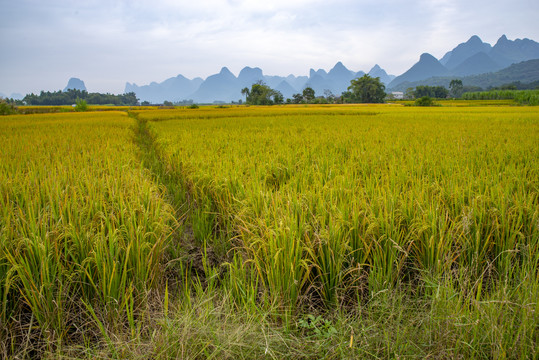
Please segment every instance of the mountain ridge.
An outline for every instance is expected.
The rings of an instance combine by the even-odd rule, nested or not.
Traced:
[[[473,35],[469,40],[456,46],[454,49],[446,53],[441,59],[436,62],[433,57],[428,57],[428,62],[423,57],[406,72],[396,78],[388,85],[388,89],[394,90],[402,88],[401,83],[412,83],[432,78],[438,78],[446,76],[460,77],[491,73],[504,69],[514,64],[534,59],[539,59],[539,43],[526,38],[522,39],[509,40],[505,34],[499,38],[494,46],[483,42],[477,35]]]
[[[190,80],[180,74],[175,77],[167,79],[160,83],[153,82],[148,85],[139,86],[134,83],[126,83],[125,92],[135,92],[141,101],[148,101],[154,103],[161,103],[166,100],[173,101],[192,100],[196,102],[225,102],[238,101],[242,98],[241,89],[249,87],[257,81],[261,81],[281,92],[285,98],[291,98],[293,94],[302,92],[305,87],[312,87],[317,95],[322,95],[327,89],[334,94],[339,94],[346,90],[353,78],[364,75],[363,71],[351,71],[340,60],[328,71],[321,69],[315,70],[311,68],[308,76],[296,76],[292,74],[286,76],[264,75],[262,68],[246,66],[241,69],[237,77],[226,67],[221,68],[220,72],[209,76],[205,79],[197,78]],[[381,74],[381,81],[387,83],[395,77],[387,74],[385,70],[376,65],[371,71],[375,70],[377,74]],[[176,89],[183,84],[183,90]]]
[[[439,77],[432,77],[427,79],[411,82],[404,82],[393,88],[392,91],[404,91],[408,88],[413,88],[419,85],[440,86],[448,87],[452,79],[460,79],[465,86],[477,86],[486,89],[486,88],[499,86],[511,83],[520,82],[525,84],[539,81],[539,59],[533,59],[514,64],[508,67],[495,72],[464,76],[462,77],[455,76]]]
[[[161,103],[166,100],[173,101],[191,100],[201,103],[209,103],[217,101],[231,102],[243,99],[241,89],[260,81],[281,92],[285,98],[291,98],[293,94],[302,92],[305,87],[312,87],[317,95],[322,95],[328,91],[338,95],[347,90],[351,79],[365,75],[365,71],[352,71],[339,60],[330,70],[310,68],[308,76],[296,76],[292,74],[287,76],[265,75],[262,68],[245,66],[236,76],[226,66],[221,68],[219,72],[204,79],[197,77],[190,79],[181,74],[164,80],[160,83],[153,81],[146,85],[139,86],[134,83],[125,82],[125,92],[134,92],[141,101],[148,101],[152,103]],[[388,91],[401,89],[407,84],[424,83],[433,79],[462,78],[484,74],[483,78],[488,78],[501,70],[528,60],[539,59],[539,43],[527,38],[510,40],[503,34],[493,46],[481,40],[479,36],[473,35],[466,42],[460,43],[438,60],[427,52],[423,53],[417,62],[399,76],[390,75],[376,63],[368,72],[369,76],[378,77],[385,84]],[[86,89],[81,79],[71,78],[66,89],[71,87]],[[508,81],[518,81],[523,77],[519,75]],[[534,69],[530,69],[535,63],[525,68],[533,73]]]
[[[66,86],[63,91],[65,92],[71,89],[76,90],[87,91],[86,87],[83,81],[78,78],[75,78],[73,77],[68,80],[68,84]]]

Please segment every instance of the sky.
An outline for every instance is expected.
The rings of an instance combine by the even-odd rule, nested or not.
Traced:
[[[308,75],[310,68],[330,70],[339,60],[350,70],[367,72],[377,63],[390,74],[399,75],[411,67],[425,51],[438,58],[475,34],[493,46],[501,35],[506,34],[509,39],[526,38],[539,41],[539,0],[410,0],[406,1],[386,0],[151,0],[0,0],[0,93],[7,94],[62,90],[71,77],[81,78],[90,92],[124,93],[125,82],[143,85],[164,80],[181,74],[189,78],[210,76],[226,65],[236,76],[244,66],[261,67],[266,75]]]

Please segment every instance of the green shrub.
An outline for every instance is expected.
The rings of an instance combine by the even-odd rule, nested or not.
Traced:
[[[81,99],[77,99],[76,102],[75,111],[79,112],[83,112],[88,111],[88,106],[86,100]]]
[[[8,115],[17,113],[17,108],[14,104],[10,103],[9,103],[4,99],[0,99],[0,115]]]
[[[433,106],[434,104],[434,102],[432,98],[428,96],[424,96],[415,100],[415,105],[418,106]]]

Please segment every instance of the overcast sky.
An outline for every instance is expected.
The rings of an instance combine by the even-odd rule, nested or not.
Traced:
[[[353,71],[367,71],[377,63],[390,74],[399,75],[417,62],[421,53],[428,52],[438,58],[474,34],[493,45],[503,33],[511,40],[525,37],[539,41],[539,0],[413,0],[405,1],[383,0],[166,0],[0,0],[0,92],[9,95],[14,92],[23,93],[63,89],[70,77],[78,77],[84,81],[89,91],[123,93],[126,81],[142,85],[182,74],[189,78],[210,76],[226,65],[236,76],[244,66],[261,67],[266,75],[307,75],[310,68],[330,70],[338,60]]]

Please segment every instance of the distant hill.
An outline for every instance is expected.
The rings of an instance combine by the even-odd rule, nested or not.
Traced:
[[[238,84],[240,88],[249,87],[254,83],[264,80],[263,70],[257,67],[253,68],[249,67],[244,67],[240,72],[238,76],[238,80],[239,84]]]
[[[196,90],[203,81],[201,78],[196,78],[192,80],[187,79],[183,75],[179,75],[176,77],[167,79],[161,83],[152,82],[150,85],[138,86],[135,84],[126,83],[125,89],[125,93],[131,92],[135,92],[140,99],[154,103],[161,103],[165,100],[169,100],[178,101],[184,99]],[[174,97],[170,97],[173,93]]]
[[[71,89],[85,91],[87,90],[85,85],[83,81],[77,78],[70,78],[68,81],[68,83],[64,89],[63,91],[66,92]]]
[[[160,83],[153,82],[149,85],[139,86],[135,84],[126,83],[125,89],[124,93],[135,92],[142,101],[148,101],[152,103],[161,103],[165,100],[178,101],[185,99],[195,91],[198,89],[203,80],[200,78],[196,78],[191,80],[186,78],[182,75],[177,76],[166,80]]]
[[[386,71],[381,68],[377,63],[368,73],[369,76],[374,77],[379,77],[381,82],[385,84],[386,85],[390,83],[396,76],[392,75],[388,75]]]
[[[514,82],[530,83],[539,80],[539,59],[535,59],[513,64],[506,68],[494,73],[482,74],[464,77],[462,82],[466,85],[470,85],[479,86],[483,88],[498,86],[509,83]]]
[[[275,88],[275,90],[279,91],[286,98],[292,98],[293,94],[297,93],[297,90],[292,87],[286,80],[282,80]]]
[[[364,74],[364,72],[355,72],[348,69],[341,62],[337,62],[333,68],[328,72],[322,69],[315,71],[311,68],[309,78],[303,87],[310,87],[314,89],[316,95],[323,95],[326,90],[330,91],[334,94],[341,94],[342,92],[347,90],[351,80]]]
[[[404,82],[393,88],[392,91],[404,91],[408,88],[420,85],[439,86],[443,86],[448,87],[451,80],[456,79],[461,79],[464,86],[478,86],[484,89],[491,87],[495,87],[511,83],[519,82],[526,84],[539,81],[539,58],[518,63],[496,72],[460,77],[456,76],[436,77],[432,77],[428,79],[412,82]]]
[[[346,91],[349,85],[351,80],[359,76],[358,72],[351,71],[344,66],[342,62],[338,61],[335,65],[327,74],[326,78],[329,86],[325,88],[331,91],[335,94],[340,94],[344,91]],[[324,88],[318,95],[323,95]],[[364,74],[362,71],[360,75]]]
[[[0,94],[0,98],[7,98],[15,100],[22,100],[24,97],[25,96],[19,93],[13,93],[9,96],[5,94],[1,93]]]
[[[513,41],[507,39],[507,38],[504,34],[497,42],[489,54],[493,60],[497,62],[504,67],[508,66],[514,63],[539,58],[539,43],[529,39],[517,39]]]
[[[415,64],[407,71],[403,74],[395,78],[387,87],[392,88],[404,82],[410,82],[424,79],[437,76],[444,76],[449,75],[449,71],[433,56],[427,53],[421,54],[421,56],[419,61]]]
[[[402,75],[394,79],[388,86],[389,89],[394,90],[402,89],[404,83],[412,83],[436,77],[437,78],[446,76],[459,77],[483,74],[495,72],[516,63],[534,59],[539,59],[539,43],[529,39],[517,39],[513,41],[502,35],[494,46],[483,42],[478,36],[474,35],[466,42],[460,44],[452,50],[446,53],[440,60],[438,66],[431,57],[421,58],[419,62]]]
[[[469,84],[483,87],[498,86],[504,83],[519,81],[526,83],[535,81],[534,62],[526,63],[530,60],[539,59],[539,43],[529,39],[510,40],[503,34],[493,46],[484,42],[476,35],[447,52],[440,60],[427,53],[421,55],[418,62],[400,76],[390,75],[377,64],[367,73],[374,77],[379,77],[389,91],[403,90],[415,84],[438,85],[448,86],[451,79],[459,78],[464,80]],[[244,67],[236,77],[228,68],[223,67],[220,72],[205,79],[200,78],[188,79],[181,74],[160,83],[154,82],[142,86],[126,83],[125,92],[135,92],[140,100],[161,103],[166,100],[173,101],[189,100],[210,103],[216,101],[232,102],[242,99],[241,89],[260,81],[281,92],[285,98],[291,98],[293,94],[302,92],[305,87],[312,87],[317,95],[323,95],[327,89],[337,96],[347,89],[352,79],[363,76],[366,72],[349,70],[340,60],[328,72],[324,69],[310,69],[309,76],[296,76],[292,74],[285,77],[265,75],[262,69],[257,67]],[[516,63],[516,67],[510,66]]]
[[[316,70],[310,69],[309,76],[299,76],[289,75],[285,77],[264,75],[262,69],[255,67],[244,67],[236,77],[228,68],[223,67],[219,73],[210,76],[206,79],[197,78],[190,80],[181,75],[166,80],[160,83],[153,82],[148,85],[140,86],[127,82],[125,88],[125,92],[135,92],[141,101],[148,101],[152,103],[161,103],[166,100],[171,101],[191,100],[201,103],[211,103],[215,101],[231,102],[242,99],[241,89],[246,87],[250,88],[251,84],[261,81],[282,93],[285,98],[291,98],[293,94],[302,92],[305,87],[312,87],[317,95],[323,95],[327,89],[337,96],[347,89],[351,80],[364,75],[363,71],[356,72],[348,69],[341,62],[337,62],[333,68],[328,71],[321,69]],[[388,82],[395,77],[387,73],[377,65],[370,71],[384,81]]]
[[[440,59],[440,63],[450,70],[457,68],[461,64],[471,57],[479,53],[488,54],[492,48],[490,44],[483,42],[477,35],[473,35],[467,42],[460,44],[452,50],[446,53],[442,59]]]
[[[485,73],[494,72],[500,69],[500,65],[496,62],[488,55],[484,52],[478,52],[463,61],[457,66],[451,70],[451,75],[461,76],[465,76]]]
[[[189,97],[198,102],[205,102],[222,101],[227,102],[241,100],[241,86],[238,81],[238,80],[230,71],[227,67],[223,67],[219,73],[208,77],[205,81],[201,83],[199,88]]]

